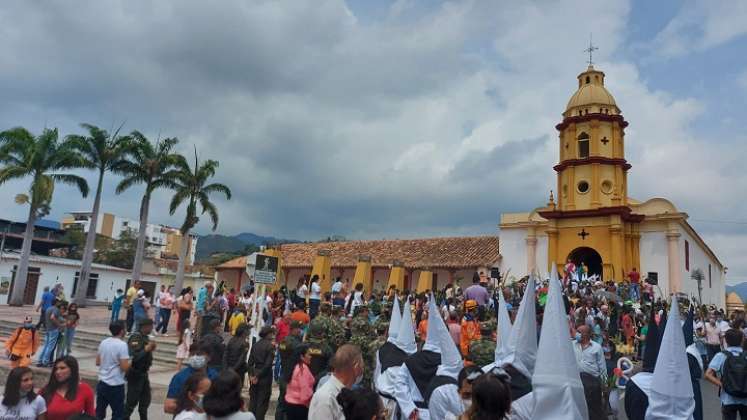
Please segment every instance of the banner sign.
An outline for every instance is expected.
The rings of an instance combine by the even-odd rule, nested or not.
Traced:
[[[254,276],[255,283],[260,284],[271,284],[275,283],[277,276],[278,262],[278,258],[274,256],[270,256],[261,254],[256,254],[256,262]]]

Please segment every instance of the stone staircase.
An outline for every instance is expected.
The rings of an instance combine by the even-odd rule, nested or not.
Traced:
[[[85,352],[97,353],[99,343],[111,335],[96,332],[84,331],[77,329],[73,341],[73,350],[79,350]],[[154,358],[154,365],[174,366],[176,361],[175,357],[177,344],[173,339],[155,337],[157,347],[153,354]],[[4,343],[11,335],[15,329],[21,326],[21,323],[3,320],[0,324],[0,342],[3,346]],[[44,331],[40,330],[36,332],[41,335],[41,342],[43,347],[44,337]]]

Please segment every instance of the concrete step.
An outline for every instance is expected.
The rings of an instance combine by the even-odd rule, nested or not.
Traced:
[[[73,342],[73,349],[76,350],[96,352],[101,341],[110,336],[107,335],[85,331],[76,330],[75,336]],[[155,363],[172,366],[175,364],[176,344],[170,341],[156,337],[155,340],[157,344],[156,350],[153,354]],[[7,340],[20,323],[16,323],[5,321],[0,326],[0,342]],[[43,330],[36,333],[44,334]]]

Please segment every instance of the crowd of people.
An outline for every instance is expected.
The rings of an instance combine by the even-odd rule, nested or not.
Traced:
[[[338,277],[328,293],[321,290],[318,277],[301,279],[293,291],[284,287],[262,295],[253,286],[239,293],[208,281],[196,291],[186,288],[176,298],[171,289],[162,286],[151,309],[149,297],[137,281],[125,292],[119,291],[112,305],[111,337],[101,342],[96,361],[99,373],[95,392],[79,378],[77,362],[66,345],[52,363],[58,336],[71,343],[76,321],[68,315],[76,309],[56,298],[44,309],[44,345],[37,363],[54,366],[48,385],[36,394],[28,383],[30,358],[40,347],[40,336],[29,317],[5,345],[15,365],[8,380],[0,413],[46,413],[46,418],[68,418],[74,414],[94,415],[98,418],[128,418],[136,411],[145,420],[152,399],[148,374],[156,347],[155,335],[167,336],[171,314],[177,317],[177,370],[169,384],[163,410],[177,419],[265,419],[276,384],[278,393],[274,419],[579,419],[605,419],[623,408],[630,420],[661,418],[703,419],[699,379],[703,377],[722,388],[721,399],[725,420],[747,413],[747,363],[740,364],[745,320],[738,316],[728,320],[722,310],[655,293],[655,287],[633,269],[623,282],[605,281],[568,261],[560,276],[529,277],[505,283],[476,272],[468,288],[452,283],[437,291],[413,292],[391,288],[371,292]],[[660,388],[666,379],[678,382],[674,390]],[[125,321],[118,320],[121,307],[126,309]],[[620,407],[620,391],[625,390],[625,401]],[[249,397],[245,401],[241,391],[247,387]],[[73,328],[69,341],[63,331]]]

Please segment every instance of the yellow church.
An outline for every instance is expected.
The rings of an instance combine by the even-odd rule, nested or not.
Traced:
[[[501,269],[517,277],[532,272],[546,273],[554,261],[560,270],[569,259],[577,265],[585,262],[590,274],[597,274],[605,280],[622,281],[635,268],[643,278],[657,276],[658,282],[657,295],[677,292],[699,299],[704,303],[724,307],[726,267],[687,221],[688,216],[666,198],[654,198],[641,202],[628,197],[628,172],[632,167],[625,156],[625,129],[628,125],[614,98],[605,87],[605,74],[591,65],[578,76],[578,87],[568,102],[560,123],[555,126],[558,131],[558,163],[553,167],[558,181],[546,205],[530,212],[501,214],[500,239]]]

